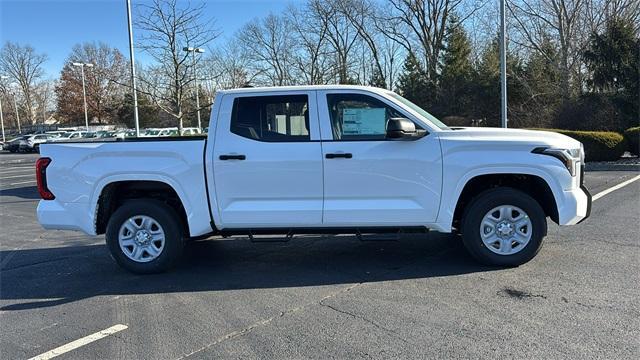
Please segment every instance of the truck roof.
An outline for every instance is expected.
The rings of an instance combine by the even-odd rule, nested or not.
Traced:
[[[300,85],[298,86],[283,86],[261,87],[251,87],[220,90],[219,93],[224,94],[244,93],[259,92],[298,91],[303,90],[365,90],[378,93],[388,92],[389,90],[370,86],[348,85]]]

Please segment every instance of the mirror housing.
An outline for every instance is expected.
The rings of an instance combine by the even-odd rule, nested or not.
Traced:
[[[406,118],[390,118],[387,123],[386,130],[386,139],[405,140],[415,140],[424,136],[428,133],[424,130],[420,129],[416,129],[415,124],[410,120]]]

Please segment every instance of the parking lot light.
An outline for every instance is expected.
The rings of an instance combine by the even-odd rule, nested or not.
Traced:
[[[89,127],[87,109],[86,90],[85,86],[85,82],[84,67],[93,67],[93,64],[89,63],[72,62],[72,66],[77,66],[81,68],[82,78],[83,95],[84,105],[84,111],[85,119],[86,131],[89,131]]]
[[[194,73],[195,93],[196,100],[197,116],[198,128],[201,132],[202,129],[201,122],[200,108],[199,101],[199,93],[197,79],[197,74],[195,58],[195,53],[204,53],[205,49],[194,47],[183,47],[183,51],[192,53],[192,64]]]
[[[0,122],[2,133],[2,138],[3,144],[6,140],[5,135],[4,122],[3,115],[2,102],[1,95],[0,98]],[[0,76],[0,80],[2,80],[7,78],[9,77],[5,75],[1,75],[3,76]]]

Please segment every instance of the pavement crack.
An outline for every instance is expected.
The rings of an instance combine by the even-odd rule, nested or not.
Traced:
[[[348,311],[337,308],[336,306],[324,303],[325,298],[319,302],[320,306],[328,308],[339,313],[344,314],[353,318],[354,319],[358,319],[372,325],[377,328],[391,334],[396,338],[400,340],[405,343],[409,344],[409,342],[398,334],[395,330],[385,327],[381,325],[376,322],[365,317]]]
[[[299,312],[312,305],[316,305],[317,302],[310,302],[297,307],[292,308],[282,311],[271,317],[257,321],[243,328],[226,334],[216,339],[212,342],[201,347],[189,353],[185,354],[176,359],[184,359],[190,357],[195,354],[199,353],[219,344],[226,341],[246,335],[250,333],[257,328],[263,327],[268,325],[275,320],[296,312]],[[363,284],[361,283],[357,283],[345,288],[323,297],[320,301],[321,302],[339,295],[350,291],[354,288]]]

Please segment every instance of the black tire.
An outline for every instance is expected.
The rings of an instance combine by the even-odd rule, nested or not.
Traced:
[[[183,233],[180,218],[176,212],[170,207],[164,203],[156,200],[146,199],[128,201],[121,206],[113,213],[108,222],[105,236],[107,246],[112,256],[117,263],[128,271],[139,274],[147,274],[163,272],[171,268],[181,256],[183,251]],[[123,251],[120,246],[118,237],[121,226],[130,218],[138,215],[143,215],[153,218],[163,229],[165,236],[165,242],[164,247],[158,256],[153,260],[146,262],[137,262],[129,258]]]
[[[33,152],[38,153],[40,153],[39,144],[35,144],[37,145],[34,145]]]
[[[547,227],[546,216],[540,204],[526,193],[512,188],[502,187],[484,191],[472,200],[465,209],[461,226],[463,242],[465,247],[472,256],[481,263],[494,266],[504,266],[509,267],[522,265],[536,256],[543,244],[543,240],[547,233]],[[486,214],[493,209],[502,205],[510,205],[520,208],[528,215],[531,222],[531,237],[528,243],[516,253],[508,255],[497,254],[489,249],[482,240],[480,233],[481,222]]]

